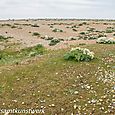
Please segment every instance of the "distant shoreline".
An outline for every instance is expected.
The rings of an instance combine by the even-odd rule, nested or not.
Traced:
[[[60,21],[64,20],[62,21],[67,20],[68,20],[71,21],[69,20],[73,21],[77,20],[78,21],[115,21],[115,19],[84,19],[70,18],[40,18],[36,19],[32,18],[34,19],[31,18],[29,19],[30,18],[26,19],[21,18],[23,19],[0,19],[0,21],[22,21],[35,20],[33,21],[40,20],[49,20],[47,21],[52,20]]]

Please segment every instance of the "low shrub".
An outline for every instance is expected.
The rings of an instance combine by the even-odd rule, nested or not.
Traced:
[[[5,37],[1,35],[0,36],[0,41],[3,41],[8,39],[10,37]]]
[[[90,40],[94,40],[98,38],[94,36],[93,36],[91,36],[87,39]]]
[[[107,33],[111,33],[114,32],[110,29],[107,29],[106,32]]]
[[[64,59],[67,60],[74,60],[79,62],[80,61],[92,61],[90,60],[94,59],[94,53],[92,52],[88,49],[84,48],[76,47],[77,48],[72,48],[69,52],[64,55]]]
[[[32,27],[40,27],[36,24],[32,25],[30,26]]]
[[[105,37],[102,37],[98,38],[96,42],[102,44],[115,44],[115,38],[109,38]]]
[[[40,34],[38,32],[34,32],[33,35],[33,36],[37,36],[40,37]]]
[[[107,36],[103,34],[99,34],[98,37],[98,38],[102,37],[106,37]]]
[[[84,24],[80,23],[78,26],[82,26]]]
[[[69,37],[68,36],[67,41],[78,40],[79,40],[79,37]]]
[[[84,35],[85,35],[85,32],[82,32],[79,34]]]
[[[3,24],[0,26],[12,26],[9,24]]]
[[[44,39],[47,40],[51,40],[55,37],[52,37],[45,35]]]
[[[86,45],[86,43],[81,43],[78,45]]]
[[[76,32],[77,31],[74,27],[72,30]]]
[[[17,28],[17,26],[13,26],[15,25],[11,26],[11,28]]]
[[[55,32],[63,32],[63,30],[57,29],[56,28],[51,31]]]
[[[23,49],[20,51],[24,53],[21,53],[26,56],[32,57],[33,56],[39,55],[43,55],[44,49],[44,47],[40,44],[37,45],[33,47],[31,47],[24,49]]]
[[[88,28],[88,30],[86,31],[92,32],[96,29],[94,28]]]
[[[49,44],[51,46],[55,45],[61,41],[58,39],[52,39]]]

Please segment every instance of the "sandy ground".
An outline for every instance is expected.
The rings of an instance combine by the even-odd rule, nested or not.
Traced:
[[[21,47],[28,47],[33,46],[38,44],[42,44],[46,47],[50,49],[57,49],[67,47],[70,45],[80,44],[81,43],[90,44],[94,44],[97,42],[94,40],[77,40],[67,41],[67,38],[71,37],[75,37],[80,36],[80,32],[87,32],[87,28],[94,28],[99,31],[105,31],[107,27],[111,27],[115,28],[115,22],[113,21],[92,21],[68,20],[8,20],[6,21],[0,21],[0,35],[6,36],[10,36],[13,37],[10,41],[18,43],[22,44],[21,45]],[[51,41],[47,40],[41,39],[41,37],[34,36],[32,35],[34,32],[38,32],[43,37],[47,35],[47,36],[52,37],[59,39],[60,38],[65,40],[63,41],[54,46],[49,46],[49,42]],[[55,28],[63,30],[63,32],[51,32],[53,31],[51,30]],[[113,34],[115,34],[115,32],[113,33],[106,33],[107,37],[113,37]],[[74,28],[78,31],[73,31],[71,27],[76,25],[79,28]],[[78,25],[84,22],[88,23],[81,26]],[[33,27],[30,25],[34,25],[36,24],[40,26],[38,27]],[[16,28],[11,28],[12,26],[16,26]],[[10,24],[10,26],[7,25],[3,26],[5,24]],[[94,32],[91,34],[99,34]],[[51,27],[49,26],[53,26],[53,28],[49,28]]]

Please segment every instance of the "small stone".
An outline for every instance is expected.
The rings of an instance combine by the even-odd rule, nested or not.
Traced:
[[[102,100],[104,99],[99,99],[100,102],[104,101]]]
[[[13,100],[11,101],[17,103],[17,100]]]
[[[115,99],[112,99],[112,102],[115,102]]]
[[[64,110],[64,108],[61,108],[62,113]]]
[[[87,86],[87,89],[90,89],[90,86]]]
[[[57,71],[56,74],[57,75],[58,75]]]
[[[76,101],[77,100],[72,101],[75,103]]]
[[[56,106],[54,105],[56,104],[51,104],[52,107]]]
[[[104,110],[104,107],[99,108],[102,110]]]
[[[75,91],[74,94],[79,94],[79,92],[77,91]]]
[[[74,109],[78,108],[77,107],[76,103],[75,105],[74,103]]]
[[[91,102],[92,103],[94,103],[92,104],[96,103],[96,100],[92,99]]]
[[[41,106],[41,109],[45,108],[43,107],[45,106]]]
[[[23,105],[26,103],[22,102],[22,106]]]
[[[8,115],[10,113],[8,112],[7,112],[3,115]]]
[[[47,96],[50,97],[49,93]]]
[[[35,94],[32,95],[35,96]]]
[[[17,78],[17,81],[21,80],[19,79],[21,78]]]

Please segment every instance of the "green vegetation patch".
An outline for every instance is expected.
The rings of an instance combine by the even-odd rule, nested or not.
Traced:
[[[40,33],[36,32],[35,32],[31,35],[40,37]]]
[[[55,45],[61,41],[58,39],[52,39],[49,44],[51,46]]]
[[[80,61],[92,61],[90,60],[94,59],[94,53],[92,52],[88,49],[84,48],[76,47],[77,48],[72,48],[69,52],[64,55],[64,59],[67,60],[74,60],[79,62]]]
[[[10,38],[13,38],[11,37],[7,37],[0,35],[0,41],[2,41],[6,40]]]
[[[27,48],[23,49],[22,49],[19,51],[14,51],[7,49],[0,51],[0,63],[4,64],[5,62],[5,64],[14,62],[19,61],[26,58],[31,57],[33,57],[37,55],[43,55],[45,51],[45,48],[40,44],[39,44],[36,46]]]

